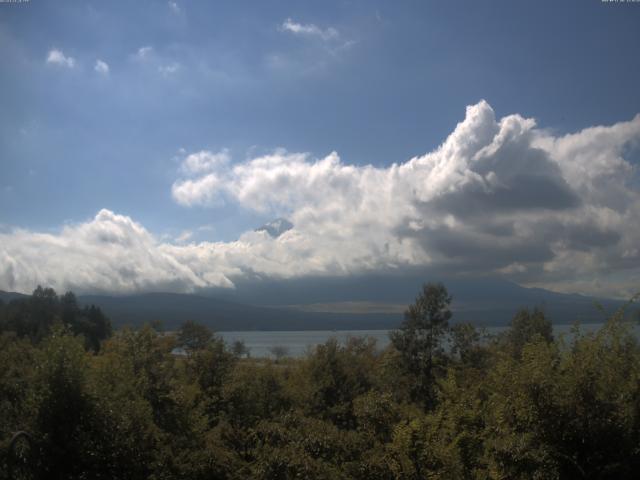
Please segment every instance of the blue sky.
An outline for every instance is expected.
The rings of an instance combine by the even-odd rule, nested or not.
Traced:
[[[637,48],[640,43],[640,4],[603,3],[598,0],[517,2],[511,1],[392,2],[356,1],[328,2],[212,2],[180,1],[95,2],[34,0],[23,4],[0,4],[0,133],[0,223],[8,234],[17,230],[58,235],[64,227],[75,228],[93,220],[102,209],[135,221],[159,243],[230,242],[273,218],[299,216],[309,199],[284,205],[274,192],[265,209],[243,193],[253,179],[229,169],[265,155],[306,152],[305,166],[338,152],[341,165],[385,169],[436,150],[470,113],[464,109],[485,99],[497,121],[513,113],[537,121],[536,132],[558,138],[594,126],[630,122],[640,111],[640,64]],[[216,171],[216,181],[238,184],[219,194],[222,187],[200,182],[208,171],[185,168],[188,156],[199,152],[226,156],[224,172]],[[607,253],[606,274],[628,279],[637,273],[618,268],[626,249]],[[562,284],[575,273],[548,278],[539,273],[550,267],[539,264],[527,281],[571,290]],[[404,252],[399,262],[431,262],[437,235],[421,241],[424,258]],[[611,150],[622,151],[629,165],[638,165],[635,132]],[[340,272],[351,272],[352,263],[334,260]],[[598,216],[600,234],[616,230]],[[541,237],[540,249],[553,240],[568,245],[571,240]],[[526,260],[513,259],[511,273],[517,273]],[[635,174],[627,176],[631,196],[637,186]],[[48,276],[42,272],[26,275],[29,283]],[[622,244],[630,233],[615,232],[616,243]],[[180,197],[176,187],[200,188]],[[15,251],[4,252],[18,263]],[[553,259],[563,257],[554,246]],[[556,162],[562,153],[549,153]],[[590,281],[602,274],[593,270]]]

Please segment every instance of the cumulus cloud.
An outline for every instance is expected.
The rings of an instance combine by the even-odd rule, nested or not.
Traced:
[[[149,232],[130,218],[102,209],[93,219],[85,223],[66,227],[58,234],[36,233],[18,229],[7,233],[0,234],[0,286],[7,290],[30,291],[35,284],[50,285],[60,290],[70,288],[81,292],[86,290],[121,293],[152,290],[171,291],[187,291],[207,284],[173,256],[165,252],[162,246]]]
[[[62,66],[68,68],[72,68],[77,64],[74,58],[69,56],[65,56],[61,50],[55,49],[51,49],[48,53],[46,61],[47,64]]]
[[[232,286],[235,280],[250,277],[292,278],[313,275],[349,275],[421,267],[461,274],[495,273],[523,283],[586,293],[625,295],[637,287],[640,276],[640,214],[637,168],[625,156],[640,145],[640,117],[610,126],[589,128],[569,135],[555,136],[537,127],[535,121],[513,114],[497,120],[491,107],[483,101],[468,108],[464,119],[438,148],[430,153],[385,167],[348,165],[334,151],[322,159],[283,150],[234,163],[227,152],[200,151],[184,157],[171,192],[175,201],[185,206],[216,206],[228,202],[287,222],[275,235],[264,228],[248,231],[232,242],[163,243],[131,219],[104,210],[88,223],[66,228],[56,236],[18,230],[0,235],[0,287],[27,291],[38,283],[120,291],[163,289],[182,291],[214,286]]]
[[[280,30],[284,32],[288,32],[295,35],[319,38],[326,41],[339,38],[339,33],[334,27],[330,27],[323,29],[314,24],[303,24],[295,22],[290,18],[287,18],[280,26]]]
[[[102,60],[98,59],[95,64],[94,69],[97,72],[103,75],[107,75],[109,73],[110,69],[108,64]]]
[[[188,175],[205,173],[213,171],[227,164],[230,160],[230,155],[227,149],[214,153],[207,151],[200,151],[187,156],[182,163],[182,171]]]
[[[204,205],[209,206],[222,205],[222,200],[217,193],[220,188],[220,179],[215,174],[211,173],[196,179],[189,179],[174,183],[172,187],[172,196],[178,203],[184,206]]]
[[[172,195],[175,201],[184,206],[203,205],[212,206],[221,204],[222,200],[218,195],[218,183],[221,179],[213,172],[220,168],[224,168],[231,159],[227,150],[223,150],[216,153],[206,151],[202,151],[190,154],[183,161],[180,170],[187,177],[192,177],[173,184],[172,189]]]

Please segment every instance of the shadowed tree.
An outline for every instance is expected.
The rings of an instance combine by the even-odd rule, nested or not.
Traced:
[[[183,347],[186,350],[194,351],[195,350],[200,350],[206,348],[213,339],[213,334],[209,328],[201,324],[191,321],[185,321],[182,325],[178,333],[177,341],[179,346]]]
[[[511,322],[511,327],[505,334],[505,340],[515,356],[520,356],[524,346],[538,337],[548,343],[553,342],[552,324],[546,317],[543,311],[537,307],[531,312],[527,309],[522,309],[516,313]]]
[[[279,345],[275,345],[269,349],[270,352],[277,362],[289,355],[289,351],[287,347]]]
[[[421,402],[428,408],[433,406],[435,399],[434,383],[435,381],[434,366],[437,360],[441,358],[443,353],[442,340],[448,330],[448,322],[452,315],[449,307],[452,299],[442,283],[428,283],[423,286],[422,291],[417,297],[414,304],[410,305],[405,312],[405,319],[399,329],[392,332],[390,338],[395,348],[400,352],[403,364],[408,373],[415,377],[415,384],[412,394],[414,400]]]
[[[30,297],[12,300],[3,310],[0,319],[2,330],[12,331],[20,337],[27,337],[36,344],[49,335],[54,324],[60,322],[64,325],[73,333],[83,335],[85,339],[85,346],[95,351],[99,350],[101,342],[110,336],[112,331],[110,321],[103,313],[100,308],[93,305],[80,308],[76,297],[72,292],[68,292],[58,297],[53,289],[38,286]]]
[[[250,355],[250,349],[248,348],[243,340],[235,340],[232,345],[231,349],[233,354],[239,358],[245,356],[248,358]]]
[[[485,353],[486,353],[481,344],[482,339],[487,337],[482,330],[477,330],[473,324],[469,323],[459,323],[452,326],[450,330],[450,338],[451,354],[464,364],[475,366],[479,366]]]
[[[110,320],[104,315],[100,308],[94,305],[86,306],[81,309],[78,304],[76,296],[70,291],[60,297],[59,301],[60,307],[60,318],[65,325],[69,326],[74,334],[80,334],[84,336],[86,347],[95,351],[100,350],[100,342],[111,336],[112,330]]]
[[[27,300],[28,306],[28,311],[26,321],[29,332],[28,334],[33,341],[40,341],[47,336],[56,318],[59,302],[55,291],[51,288],[45,288],[38,286],[33,292],[31,297]]]

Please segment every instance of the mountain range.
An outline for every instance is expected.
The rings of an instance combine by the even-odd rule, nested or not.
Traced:
[[[238,283],[235,289],[204,291],[198,294],[148,293],[123,296],[97,295],[78,295],[80,305],[98,305],[116,326],[140,324],[159,320],[166,329],[176,329],[183,321],[190,320],[202,323],[217,331],[266,330],[352,330],[395,328],[401,323],[405,307],[413,302],[424,279],[417,274],[398,276],[364,276],[356,278],[309,278],[302,280],[265,281],[258,279]],[[453,322],[469,321],[477,325],[506,325],[519,308],[541,307],[554,323],[568,324],[578,321],[585,323],[598,323],[623,305],[622,300],[600,299],[574,294],[564,294],[538,288],[526,288],[498,278],[483,278],[469,279],[449,278],[444,282],[452,296]],[[5,302],[25,296],[18,293],[0,292],[0,299]]]

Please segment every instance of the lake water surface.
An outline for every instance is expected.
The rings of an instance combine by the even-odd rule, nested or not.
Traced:
[[[250,353],[251,357],[268,357],[273,356],[271,351],[272,347],[284,347],[288,356],[295,357],[303,356],[307,351],[319,344],[325,343],[329,338],[335,337],[343,345],[349,337],[369,337],[375,339],[379,348],[383,350],[389,343],[389,330],[352,330],[344,331],[322,330],[320,331],[253,331],[217,332],[229,344],[237,340],[243,340]],[[567,334],[571,331],[572,325],[557,324],[553,326],[555,335]],[[580,329],[584,332],[596,331],[604,324],[583,324]],[[508,327],[485,327],[486,332],[490,334],[496,334],[503,331]]]

